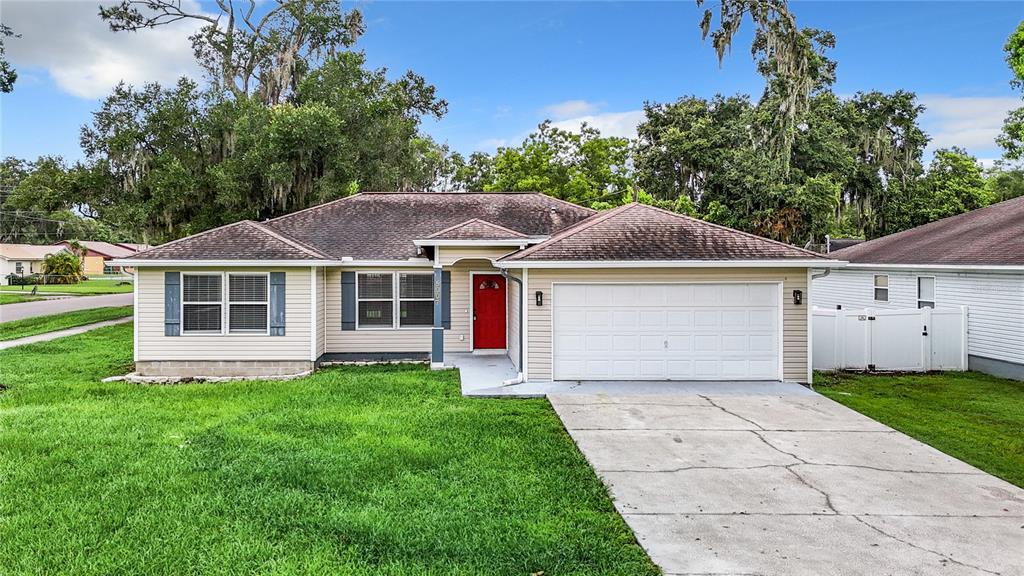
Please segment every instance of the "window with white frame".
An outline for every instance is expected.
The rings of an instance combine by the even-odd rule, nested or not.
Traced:
[[[357,273],[357,328],[392,328],[394,324],[394,273]]]
[[[212,274],[182,274],[182,333],[203,334],[218,334],[222,332],[222,309],[223,301],[222,276],[219,272]]]
[[[428,327],[433,325],[434,319],[433,273],[400,273],[398,277],[399,291],[399,327]]]
[[[15,265],[15,273],[18,275],[23,275],[24,271],[23,262],[16,262]]]
[[[228,328],[230,333],[266,333],[269,325],[268,274],[235,274],[228,274]]]
[[[874,275],[873,285],[874,289],[874,301],[887,302],[889,294],[889,279],[888,275]]]
[[[922,276],[917,278],[918,284],[918,308],[935,308],[935,278],[928,276]]]
[[[386,273],[374,272],[372,273],[358,273],[356,285],[357,297],[357,328],[372,329],[429,327],[433,325],[433,273]]]

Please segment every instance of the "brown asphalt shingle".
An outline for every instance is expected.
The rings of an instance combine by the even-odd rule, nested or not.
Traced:
[[[854,263],[877,264],[981,265],[1024,265],[1024,197],[1019,197],[966,213],[947,218],[833,252],[829,256]]]
[[[583,261],[702,260],[820,259],[825,259],[822,255],[785,244],[713,224],[650,206],[634,203],[605,212],[572,228],[563,231],[536,245],[506,257],[501,261]]]
[[[244,220],[174,241],[137,253],[129,258],[144,260],[306,260],[327,258],[323,254],[259,223]]]
[[[437,232],[474,219],[479,219],[530,236],[547,236],[592,216],[596,211],[536,193],[362,193],[268,221],[267,226],[337,259],[348,256],[358,259],[403,260],[417,256],[413,239],[424,239]]]

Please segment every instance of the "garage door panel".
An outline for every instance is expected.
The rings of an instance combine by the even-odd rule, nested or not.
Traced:
[[[555,379],[653,379],[777,379],[779,374],[778,290],[775,284],[623,284],[555,285],[553,298],[554,372]]]

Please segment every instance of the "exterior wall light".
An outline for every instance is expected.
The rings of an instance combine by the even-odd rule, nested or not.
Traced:
[[[803,294],[801,290],[793,290],[792,297],[793,295],[793,305],[801,305],[803,298]]]
[[[543,306],[543,292],[541,291],[536,291],[535,295],[536,305],[539,306]]]

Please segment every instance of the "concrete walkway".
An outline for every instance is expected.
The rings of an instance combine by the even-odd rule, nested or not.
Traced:
[[[778,396],[752,395],[681,394],[663,395],[553,395],[548,397],[582,452],[607,485],[618,509],[652,559],[669,575],[697,574],[820,575],[1024,575],[1024,491],[816,394]]]
[[[104,307],[128,306],[133,304],[133,293],[128,293],[106,295],[51,299],[11,304],[0,306],[0,322],[5,322],[72,311]]]
[[[57,339],[58,338],[80,334],[101,327],[132,322],[134,318],[129,317],[95,323],[26,337],[7,341],[0,341],[0,350],[11,348],[18,346]]]

